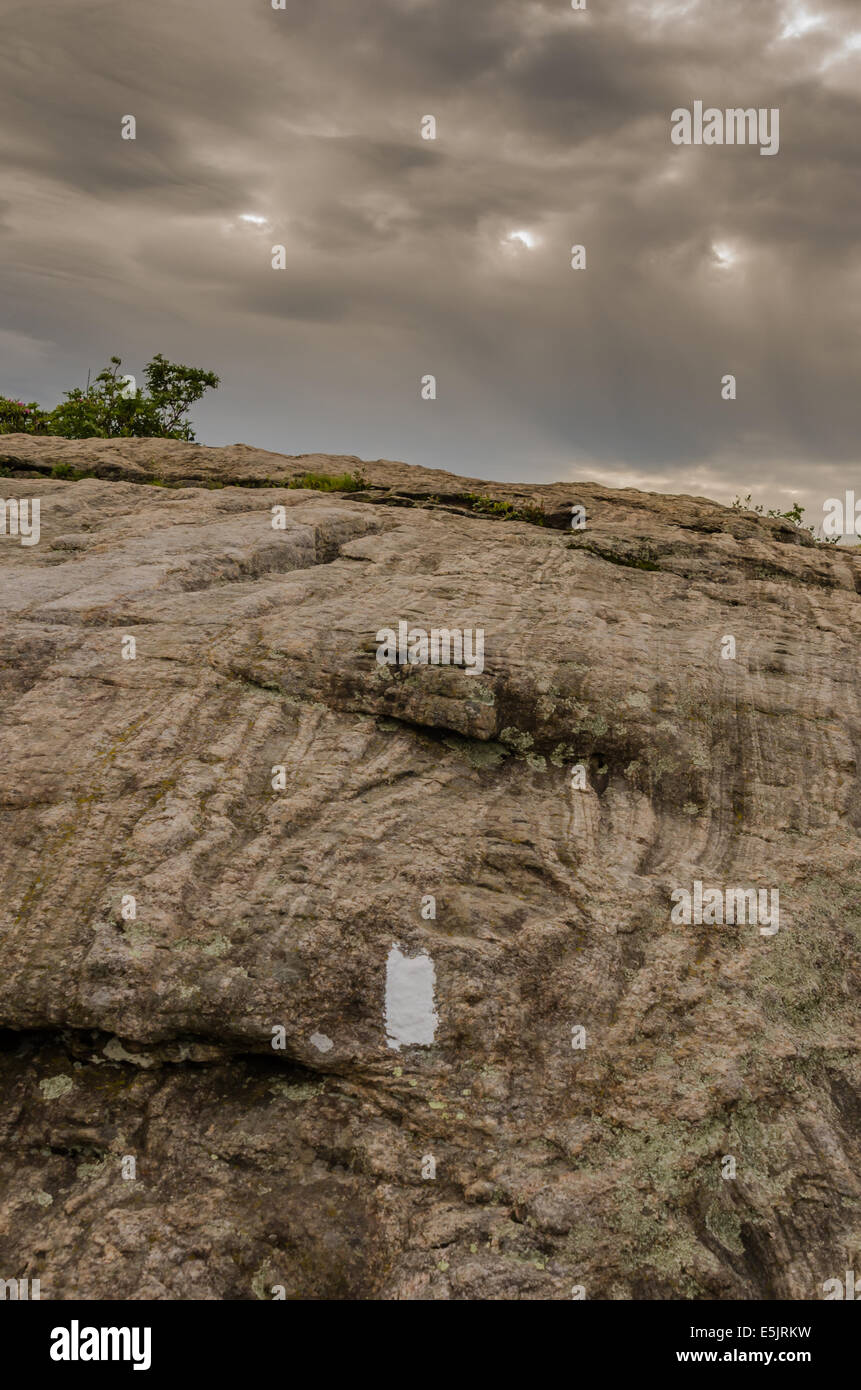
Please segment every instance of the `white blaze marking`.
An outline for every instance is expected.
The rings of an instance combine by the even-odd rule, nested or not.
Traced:
[[[393,944],[387,960],[385,1015],[388,1047],[399,1050],[402,1045],[413,1044],[427,1046],[433,1044],[439,1017],[434,1006],[435,973],[432,961],[424,950],[412,959],[403,955],[397,944]]]

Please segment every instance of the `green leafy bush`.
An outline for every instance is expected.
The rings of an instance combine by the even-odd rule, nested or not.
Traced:
[[[64,392],[65,399],[50,412],[42,411],[35,402],[29,405],[0,396],[0,433],[20,432],[56,435],[72,439],[95,437],[158,437],[191,440],[195,438],[188,416],[191,407],[210,389],[218,388],[219,378],[214,373],[170,362],[161,354],[156,354],[143,370],[147,390],[132,389],[126,375],[120,376],[121,358],[115,356],[87,387]]]
[[[47,433],[47,413],[41,410],[36,402],[25,403],[8,397],[0,396],[0,433],[25,433],[42,434]]]

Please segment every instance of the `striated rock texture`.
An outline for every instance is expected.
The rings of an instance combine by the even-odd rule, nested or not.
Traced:
[[[10,435],[0,439],[1,497],[42,499],[39,544],[0,534],[0,1278],[40,1278],[43,1298],[290,1299],[569,1299],[578,1285],[589,1299],[822,1299],[824,1280],[861,1268],[858,1015],[861,835],[859,675],[861,562],[854,552],[814,544],[787,525],[705,501],[580,484],[505,487],[397,464],[143,440],[70,442]],[[430,1045],[388,1045],[386,967],[392,952],[431,961],[437,1021]],[[377,631],[411,627],[484,630],[484,670],[377,663]],[[779,928],[673,922],[673,891],[706,887],[779,890]],[[291,477],[361,470],[367,483],[353,494],[287,488]],[[571,506],[586,507],[586,529],[571,530]]]

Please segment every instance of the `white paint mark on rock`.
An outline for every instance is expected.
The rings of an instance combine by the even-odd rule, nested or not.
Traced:
[[[428,1046],[433,1044],[438,1023],[438,1015],[434,1006],[435,972],[431,958],[423,951],[411,958],[404,955],[395,942],[387,959],[385,1018],[388,1046],[396,1050],[405,1045],[417,1045]]]
[[[331,1039],[321,1033],[316,1033],[310,1036],[310,1042],[319,1051],[324,1053],[330,1051],[334,1045]]]

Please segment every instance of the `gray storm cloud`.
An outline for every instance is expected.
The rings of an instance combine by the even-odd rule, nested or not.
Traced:
[[[797,497],[811,507],[858,481],[859,96],[861,17],[853,4],[676,2],[570,5],[506,0],[317,0],[275,11],[263,0],[151,0],[146,4],[50,0],[12,6],[0,55],[3,191],[0,207],[0,391],[50,403],[116,351],[133,373],[156,351],[218,371],[223,387],[197,411],[198,437],[211,444],[241,440],[286,452],[329,451],[388,457],[499,479],[578,477],[728,498],[740,488],[776,505]],[[780,109],[780,153],[763,160],[755,147],[677,147],[670,140],[670,114],[699,100],[706,106]],[[437,400],[420,399],[423,374],[437,376]],[[137,140],[120,140],[123,115],[136,116]],[[586,270],[571,270],[571,245],[586,246]],[[737,377],[737,400],[720,398],[724,373]],[[286,246],[286,270],[270,268],[271,245]],[[421,140],[421,117],[436,117],[437,140]]]

